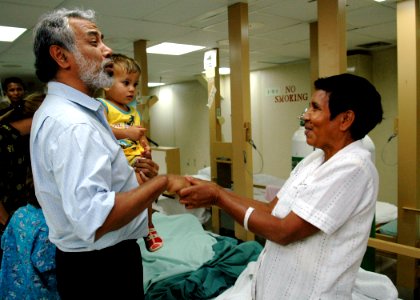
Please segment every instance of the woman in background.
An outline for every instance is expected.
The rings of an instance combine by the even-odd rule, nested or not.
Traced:
[[[6,226],[10,216],[16,209],[27,204],[29,192],[27,188],[27,180],[30,169],[29,140],[29,135],[32,123],[32,117],[43,101],[45,95],[40,93],[35,93],[26,97],[22,105],[22,109],[12,109],[0,118],[0,213],[0,238]],[[1,258],[1,249],[0,251],[0,260]]]
[[[1,262],[0,275],[0,299],[46,299],[50,300],[59,299],[57,288],[55,264],[55,255],[56,247],[48,240],[48,228],[43,214],[35,195],[32,178],[30,174],[27,183],[28,196],[27,200],[28,204],[19,208],[13,213],[1,239],[1,247],[3,251],[3,257]]]

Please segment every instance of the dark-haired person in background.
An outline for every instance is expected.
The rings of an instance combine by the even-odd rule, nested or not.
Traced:
[[[0,219],[0,237],[5,227],[11,214],[18,208],[27,204],[28,195],[27,184],[28,173],[30,172],[30,166],[29,137],[34,113],[39,107],[44,99],[45,95],[39,93],[35,93],[27,96],[23,102],[23,106],[17,109],[13,108],[1,117],[0,124]]]
[[[4,80],[2,84],[2,88],[8,101],[7,100],[6,105],[2,106],[0,110],[0,117],[7,112],[12,109],[18,110],[23,108],[23,100],[25,93],[25,87],[24,83],[22,79],[18,77],[9,77]]]
[[[43,299],[54,300],[59,299],[57,288],[55,268],[55,246],[48,240],[48,228],[43,214],[35,195],[32,177],[31,173],[28,174],[26,200],[28,204],[19,208],[13,213],[1,239],[1,248],[3,251],[3,257],[0,261],[1,262],[0,275],[0,299]]]

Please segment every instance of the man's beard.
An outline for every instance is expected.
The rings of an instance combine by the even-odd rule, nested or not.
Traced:
[[[112,74],[108,74],[105,70],[104,66],[109,63],[110,63],[110,59],[105,59],[101,64],[100,68],[97,68],[97,65],[90,63],[77,49],[74,53],[79,70],[79,74],[80,78],[83,82],[88,88],[92,93],[99,89],[109,87],[113,85],[113,79]]]

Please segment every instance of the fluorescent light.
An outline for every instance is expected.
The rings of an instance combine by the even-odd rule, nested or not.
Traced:
[[[0,41],[7,42],[12,42],[16,39],[23,33],[27,30],[26,28],[22,28],[5,26],[0,26]]]
[[[165,84],[160,82],[159,83],[157,82],[149,82],[148,85],[148,87],[152,87],[161,86]]]
[[[373,0],[376,2],[385,2],[387,0]]]
[[[151,47],[148,47],[146,50],[147,53],[157,54],[176,55],[180,55],[199,50],[205,48],[204,46],[200,46],[183,44],[169,43],[165,42]]]

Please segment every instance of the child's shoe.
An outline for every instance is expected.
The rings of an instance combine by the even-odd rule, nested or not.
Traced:
[[[156,229],[153,227],[149,227],[149,231],[147,237],[144,238],[146,248],[149,252],[153,252],[158,250],[159,249],[163,246],[163,242],[162,238],[158,235]]]

